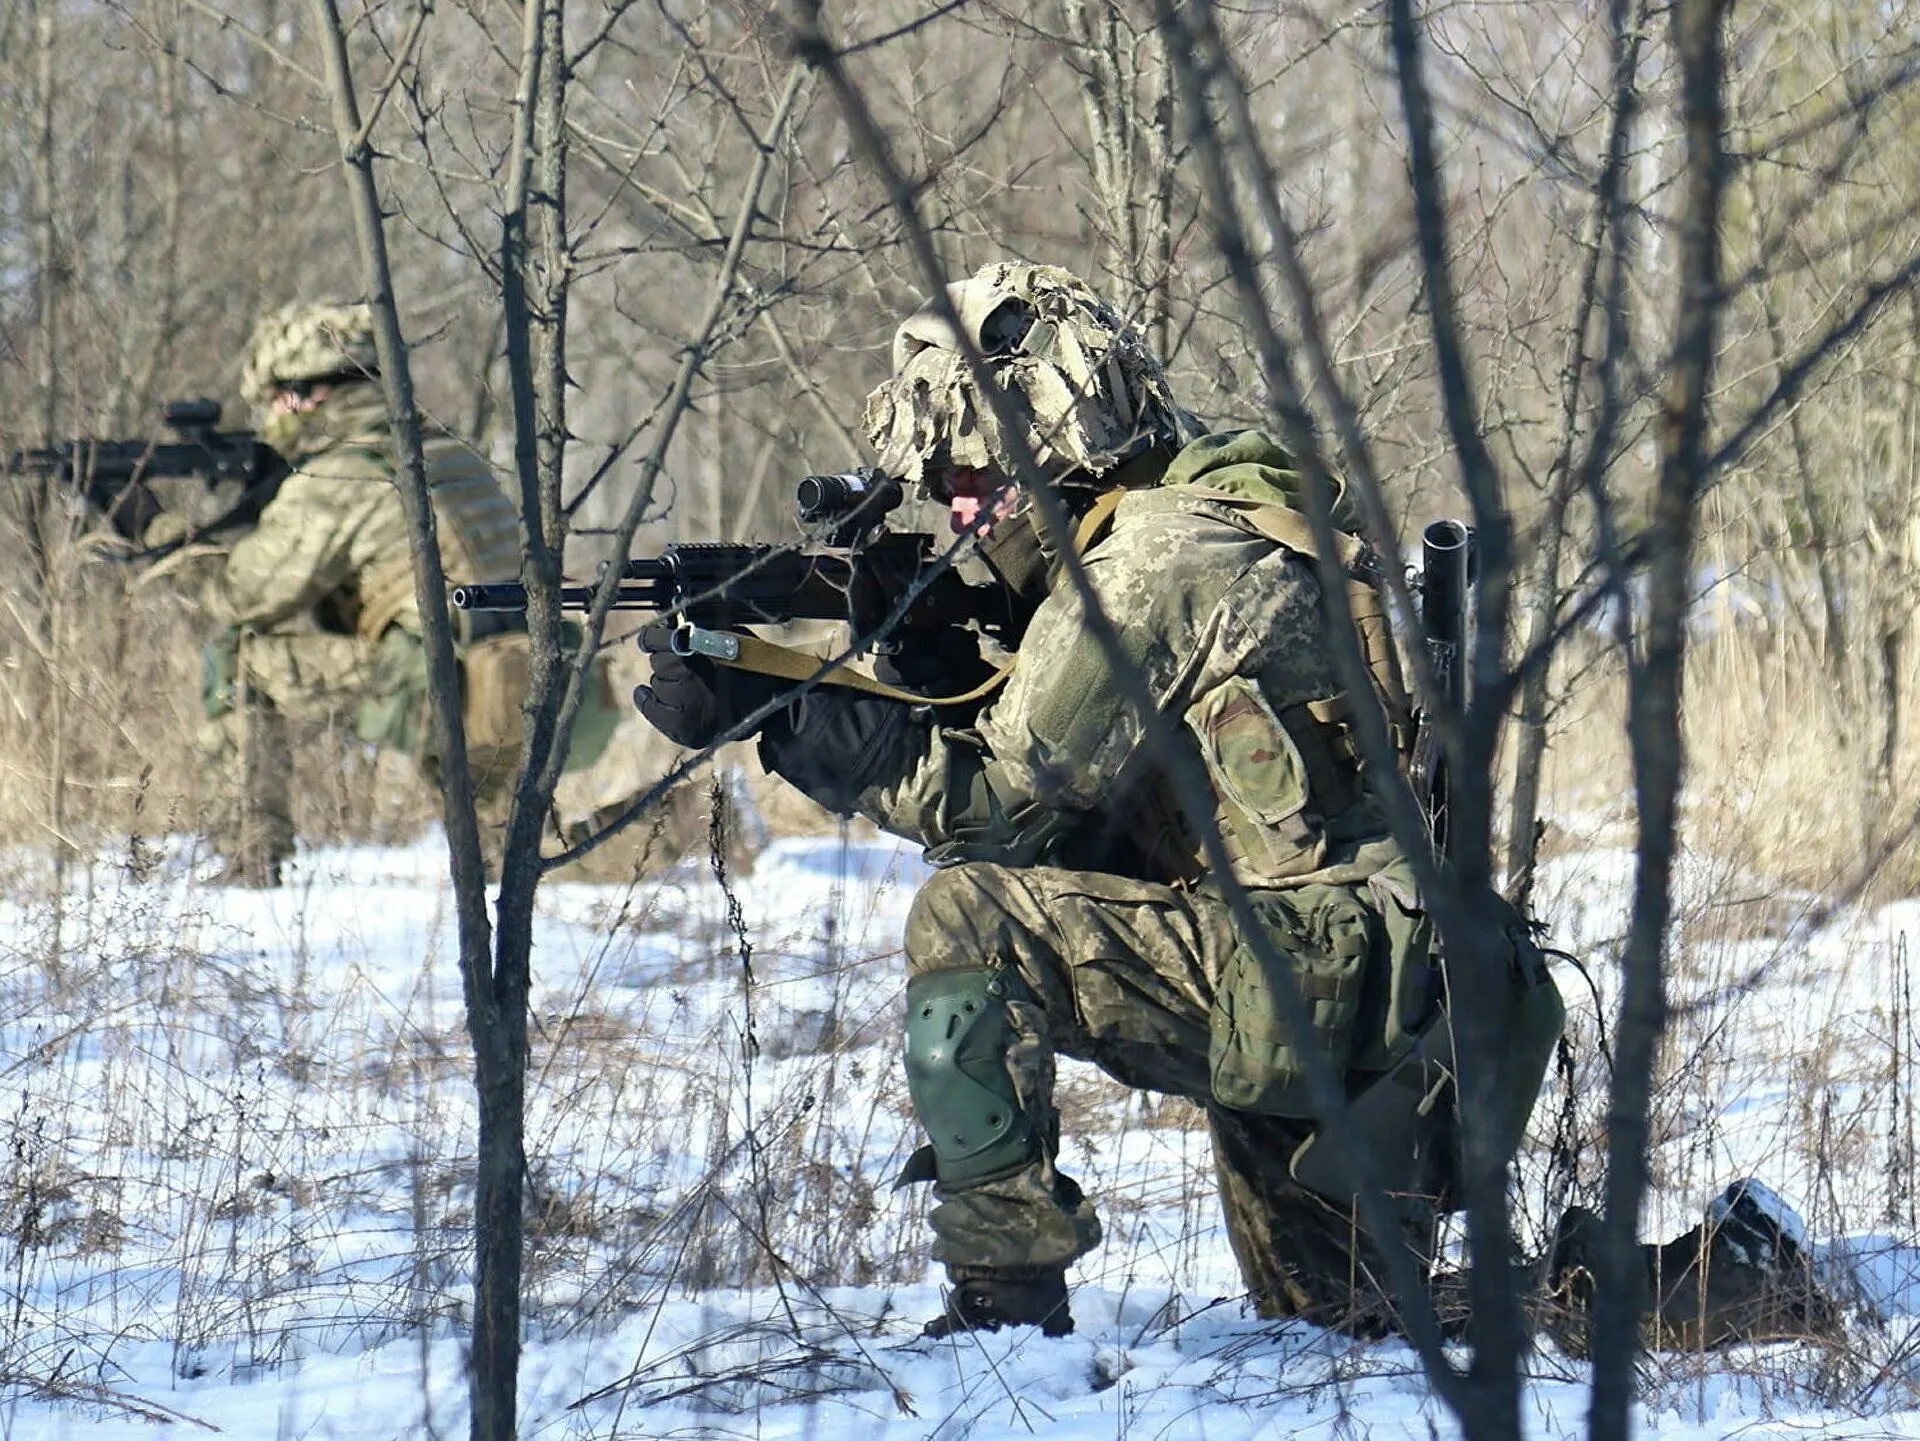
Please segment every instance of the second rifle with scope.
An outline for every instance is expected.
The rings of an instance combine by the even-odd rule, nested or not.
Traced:
[[[272,497],[287,469],[284,459],[251,430],[220,431],[221,405],[214,399],[168,401],[161,416],[174,438],[141,437],[111,440],[69,439],[44,448],[12,452],[4,458],[5,471],[51,475],[62,487],[77,494],[125,540],[138,543],[153,520],[164,511],[180,511],[190,524],[187,535],[149,554],[160,555],[192,540],[251,524]],[[169,492],[169,482],[196,481],[191,493]]]

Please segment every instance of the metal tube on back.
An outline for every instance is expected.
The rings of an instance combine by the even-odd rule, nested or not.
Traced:
[[[1468,633],[1471,622],[1470,591],[1473,579],[1473,534],[1470,527],[1454,519],[1436,521],[1425,528],[1422,544],[1421,621],[1436,692],[1422,709],[1458,716],[1463,712],[1468,694]],[[1451,782],[1450,763],[1437,733],[1426,729],[1434,717],[1423,717],[1423,743],[1416,747],[1415,776],[1424,797],[1430,829],[1438,855],[1452,859],[1455,836],[1450,821]]]
[[[1468,603],[1471,580],[1472,530],[1460,521],[1447,519],[1428,524],[1423,534],[1422,619],[1440,689],[1448,705],[1458,710],[1467,695],[1466,632],[1470,617]]]

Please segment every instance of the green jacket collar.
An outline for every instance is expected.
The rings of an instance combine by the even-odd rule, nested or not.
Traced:
[[[1176,455],[1159,483],[1162,488],[1196,486],[1304,513],[1308,510],[1305,483],[1290,456],[1260,430],[1214,433],[1191,442]],[[1336,529],[1358,530],[1358,522],[1349,505],[1343,485],[1337,480],[1333,516]]]

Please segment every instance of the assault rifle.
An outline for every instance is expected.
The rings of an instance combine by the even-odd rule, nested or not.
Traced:
[[[220,531],[251,524],[272,497],[287,469],[284,460],[251,430],[219,431],[221,407],[217,400],[203,398],[167,402],[161,418],[175,439],[64,440],[50,447],[15,452],[5,458],[5,471],[51,474],[61,486],[75,491],[124,538],[137,543],[153,519],[166,510],[183,512],[192,527],[191,534],[147,554],[160,555]],[[190,493],[170,483],[190,479],[201,483]]]
[[[942,559],[943,542],[931,534],[886,530],[882,521],[904,498],[900,481],[867,469],[803,478],[795,488],[795,515],[810,535],[801,545],[678,542],[665,547],[658,557],[627,561],[621,569],[614,607],[670,614],[700,632],[802,620],[845,621],[862,637],[877,636],[897,609],[902,630],[973,622],[1008,648],[1016,645],[1027,618],[1004,586],[969,583]],[[526,587],[511,582],[454,586],[450,596],[456,610],[524,610]],[[561,587],[561,604],[575,609],[590,606],[597,587],[575,584]]]
[[[1423,563],[1419,589],[1421,619],[1436,696],[1428,698],[1427,710],[1443,704],[1454,715],[1462,713],[1468,693],[1468,638],[1471,621],[1471,589],[1475,579],[1473,531],[1459,520],[1440,520],[1427,526],[1422,536]],[[1429,718],[1423,718],[1412,764],[1415,791],[1425,807],[1436,854],[1446,858],[1452,854],[1449,820],[1450,776],[1445,749]]]

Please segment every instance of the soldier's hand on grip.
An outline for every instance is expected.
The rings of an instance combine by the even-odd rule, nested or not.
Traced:
[[[636,687],[632,700],[644,718],[667,738],[688,749],[703,749],[721,739],[778,693],[783,683],[773,678],[718,665],[702,656],[678,656],[671,648],[674,623],[661,619],[643,628],[636,641],[649,658],[652,670],[651,683]]]
[[[875,674],[880,680],[930,695],[952,695],[973,689],[991,676],[995,668],[981,656],[977,635],[960,625],[944,625],[933,627],[917,627],[906,631],[897,649],[875,658]]]

